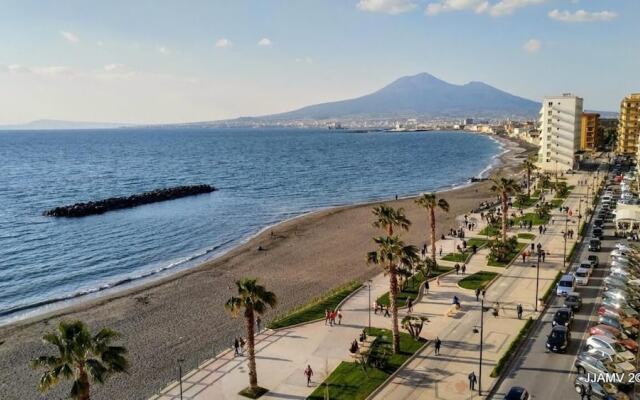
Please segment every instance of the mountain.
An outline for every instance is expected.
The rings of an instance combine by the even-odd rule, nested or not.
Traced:
[[[0,130],[54,130],[61,129],[65,130],[84,129],[108,129],[124,127],[133,125],[128,124],[114,123],[89,122],[77,121],[48,120],[44,119],[42,120],[38,120],[23,124],[7,125],[0,125]]]
[[[376,92],[357,98],[308,106],[294,111],[255,118],[269,121],[310,119],[315,120],[338,119],[379,119],[402,118],[474,117],[494,118],[507,117],[537,117],[540,107],[539,103],[507,93],[481,82],[472,82],[462,85],[456,85],[441,80],[427,73],[423,73],[400,78]]]

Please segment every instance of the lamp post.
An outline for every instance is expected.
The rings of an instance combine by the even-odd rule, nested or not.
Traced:
[[[371,291],[372,281],[370,278],[368,281],[368,294],[369,298],[368,317],[368,322],[369,332],[371,329]]]
[[[579,201],[578,218],[578,237],[581,233],[581,205],[583,201],[582,197]]]
[[[480,343],[479,364],[478,387],[478,393],[481,397],[482,393],[482,375],[483,353],[483,331],[484,309],[484,297],[481,301],[481,307],[480,312],[481,314],[480,329],[479,333],[475,326],[472,332],[480,334]]]
[[[179,371],[179,381],[180,399],[182,400],[183,398],[182,379],[182,362],[184,362],[184,359],[181,358],[176,361],[178,361]]]
[[[538,310],[538,302],[539,296],[538,298],[539,284],[539,272],[541,257],[541,249],[539,249],[538,252],[537,259],[536,280],[536,288],[535,295],[534,308],[537,313]]]
[[[565,229],[563,233],[564,241],[563,260],[563,270],[566,270],[566,255],[567,245],[568,227],[568,223],[569,219],[568,216],[565,216]]]

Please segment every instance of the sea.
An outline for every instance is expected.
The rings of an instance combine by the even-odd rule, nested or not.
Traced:
[[[497,157],[503,150],[499,142],[483,135],[449,131],[415,132],[351,132],[343,130],[299,129],[130,128],[105,130],[0,132],[0,324],[10,323],[88,296],[93,297],[185,269],[220,255],[276,223],[323,208],[414,195],[422,192],[448,189],[467,184],[470,178],[486,174],[498,161]],[[212,193],[81,218],[68,219],[42,216],[45,210],[63,205],[139,193],[156,189],[191,184],[210,184],[219,189]]]

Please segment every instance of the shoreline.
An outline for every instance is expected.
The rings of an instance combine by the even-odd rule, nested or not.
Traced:
[[[96,399],[116,398],[126,392],[127,398],[146,398],[174,378],[177,358],[186,358],[185,367],[194,366],[229,344],[231,339],[242,330],[242,321],[230,319],[223,311],[222,304],[231,293],[232,282],[239,277],[249,274],[258,277],[269,289],[277,292],[281,305],[263,319],[267,322],[278,313],[283,313],[332,288],[354,279],[366,279],[379,273],[379,268],[363,266],[364,253],[371,248],[371,237],[379,233],[370,226],[372,205],[384,202],[405,208],[414,225],[409,233],[403,235],[408,242],[421,244],[427,235],[424,212],[415,206],[412,196],[396,200],[381,200],[329,208],[299,215],[264,229],[219,257],[189,268],[131,288],[123,288],[116,293],[91,300],[84,298],[76,304],[35,316],[0,327],[0,393],[7,393],[9,399],[38,398],[35,389],[36,373],[27,368],[27,360],[48,350],[40,343],[41,333],[52,329],[60,319],[84,319],[93,329],[108,326],[120,332],[130,353],[132,368],[130,375],[109,382],[94,393]],[[456,216],[469,210],[483,200],[495,197],[487,191],[491,182],[476,182],[438,192],[440,196],[447,198],[452,206],[451,214],[439,213],[438,231],[444,232],[454,225]],[[524,154],[529,152],[521,143],[502,138],[505,150],[500,156],[500,163],[489,171],[492,175],[511,174],[518,169]],[[56,398],[64,394],[67,387],[63,385],[44,398]],[[266,249],[261,252],[254,250],[258,245]],[[275,238],[270,236],[269,230],[276,232]]]
[[[42,300],[34,304],[20,307],[0,313],[0,334],[2,328],[62,314],[67,309],[82,306],[82,303],[100,302],[104,300],[114,299],[135,291],[159,284],[196,268],[224,257],[237,248],[247,244],[267,231],[275,229],[282,224],[291,223],[300,218],[304,218],[312,214],[377,204],[382,202],[393,201],[393,199],[381,197],[351,203],[330,205],[308,210],[303,210],[298,214],[266,226],[245,237],[215,246],[212,250],[202,249],[191,255],[187,255],[176,261],[168,261],[160,267],[152,270],[141,272],[136,276],[130,276],[111,282],[102,283],[91,288],[76,292],[65,297],[60,297]],[[511,139],[498,137],[494,135],[478,132],[464,131],[464,133],[482,135],[487,137],[499,145],[498,153],[492,156],[488,165],[473,177],[486,178],[491,176],[494,170],[499,170],[505,163],[502,157],[511,151],[510,146],[521,146],[521,144]],[[434,190],[435,193],[442,194],[459,189],[463,189],[479,182],[472,182],[470,176],[466,182],[442,187]],[[398,196],[398,200],[413,199],[421,193],[410,193]]]

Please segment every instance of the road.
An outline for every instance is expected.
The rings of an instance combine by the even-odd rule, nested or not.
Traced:
[[[617,242],[613,236],[614,227],[612,222],[608,222],[605,226],[604,232],[605,236],[602,242],[602,249],[599,253],[588,252],[587,246],[588,240],[584,241],[579,250],[579,257],[574,260],[585,260],[588,254],[597,254],[600,259],[600,266],[594,272],[588,286],[582,286],[577,290],[583,297],[583,308],[575,314],[575,318],[571,333],[572,339],[566,354],[559,354],[546,352],[545,344],[551,328],[551,321],[556,310],[562,306],[563,298],[556,297],[549,308],[538,323],[534,327],[532,334],[525,344],[522,350],[491,399],[502,399],[512,386],[521,386],[527,388],[531,395],[531,399],[576,399],[580,397],[575,391],[573,382],[576,376],[574,365],[575,359],[582,348],[587,336],[586,329],[591,326],[596,318],[596,307],[602,287],[603,279],[608,268],[609,254]],[[590,237],[592,226],[589,227],[586,239]],[[577,262],[571,266],[572,272],[576,268]]]

